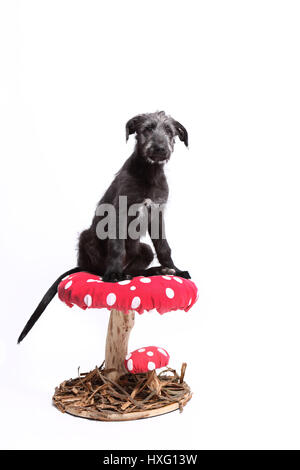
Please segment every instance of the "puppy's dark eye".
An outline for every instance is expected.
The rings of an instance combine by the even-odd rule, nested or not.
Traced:
[[[145,127],[144,130],[145,132],[149,132],[153,131],[154,127],[153,125],[149,125]]]
[[[172,129],[168,126],[166,126],[165,129],[167,134],[171,137],[173,136],[173,134]]]

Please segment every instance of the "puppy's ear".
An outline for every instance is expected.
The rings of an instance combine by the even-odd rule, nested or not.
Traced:
[[[126,141],[128,140],[129,136],[130,135],[136,133],[138,130],[139,125],[141,124],[144,119],[145,115],[141,114],[134,117],[129,120],[126,125]]]
[[[188,146],[188,133],[184,126],[180,123],[177,121],[173,120],[173,124],[176,130],[176,133],[181,141],[183,141],[187,148]]]

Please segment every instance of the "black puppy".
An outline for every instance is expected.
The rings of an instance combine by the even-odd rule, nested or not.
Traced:
[[[136,145],[133,153],[127,160],[100,201],[90,228],[82,232],[79,239],[78,252],[78,266],[60,276],[47,292],[21,333],[18,342],[22,341],[55,295],[59,284],[63,277],[75,272],[86,271],[103,276],[103,280],[107,282],[115,282],[130,278],[137,275],[175,274],[182,277],[190,278],[189,273],[176,268],[171,256],[171,250],[164,234],[163,208],[168,198],[168,186],[164,171],[164,165],[169,159],[173,151],[176,136],[188,146],[188,135],[186,130],[179,122],[162,112],[138,115],[126,123],[126,139],[132,134],[136,134]],[[145,214],[147,227],[157,255],[160,266],[147,269],[154,256],[152,250],[149,245],[140,242],[141,231],[131,230],[134,225],[135,229],[142,226]],[[128,215],[127,210],[130,206],[138,209],[139,217],[134,218],[134,213]],[[103,230],[106,223],[111,223],[112,232]],[[108,210],[111,206],[115,210],[114,217],[109,217]],[[126,197],[126,211],[121,205]]]
[[[103,275],[103,281],[115,282],[136,274],[160,274],[168,272],[171,274],[184,275],[182,271],[176,268],[171,257],[171,251],[167,241],[163,236],[163,211],[160,212],[160,229],[158,238],[151,237],[155,249],[160,266],[149,271],[144,269],[153,261],[153,252],[149,245],[141,243],[139,239],[132,239],[128,233],[128,227],[131,221],[132,217],[120,221],[120,207],[119,200],[120,196],[127,196],[127,206],[137,205],[146,205],[147,209],[162,207],[168,200],[168,187],[164,171],[164,164],[169,160],[174,147],[174,142],[176,134],[188,146],[188,137],[187,132],[183,126],[163,112],[156,113],[139,115],[131,119],[126,126],[126,134],[127,140],[130,134],[136,133],[137,141],[133,154],[125,163],[100,201],[98,207],[108,204],[113,205],[116,210],[116,221],[127,226],[122,227],[118,225],[117,229],[126,232],[126,238],[100,239],[97,233],[97,226],[103,216],[95,215],[90,228],[81,233],[79,242],[78,265],[86,270],[98,272]],[[151,220],[149,220],[148,229],[151,236]]]

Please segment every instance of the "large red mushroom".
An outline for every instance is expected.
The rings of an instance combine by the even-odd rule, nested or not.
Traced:
[[[128,343],[130,332],[134,325],[135,312],[142,314],[145,310],[149,311],[155,309],[161,314],[178,309],[187,311],[193,306],[197,299],[197,288],[192,281],[172,275],[145,277],[141,276],[128,280],[121,281],[117,283],[103,282],[101,277],[85,272],[79,272],[69,276],[61,282],[58,288],[58,297],[70,307],[76,305],[83,309],[92,308],[105,308],[111,311],[106,340],[105,359],[105,368],[111,370],[110,377],[115,380],[128,371],[123,361],[128,352]],[[159,351],[149,350],[148,355],[151,360],[150,352],[153,352],[153,361],[148,361],[148,368],[154,367],[151,362],[155,363],[155,369],[161,365],[164,354],[158,356]]]

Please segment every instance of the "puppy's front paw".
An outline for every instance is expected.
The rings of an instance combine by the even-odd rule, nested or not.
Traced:
[[[177,269],[175,273],[176,276],[181,277],[185,279],[191,279],[191,277],[188,271],[184,271],[180,270]]]
[[[133,277],[129,275],[122,272],[106,272],[103,277],[102,280],[105,282],[114,282],[112,283],[119,282],[125,280],[131,279]]]
[[[166,274],[173,275],[176,273],[176,270],[172,268],[164,267],[162,267],[161,270],[162,274]]]

